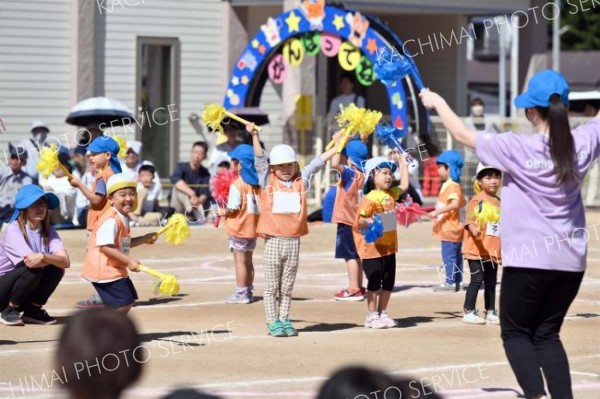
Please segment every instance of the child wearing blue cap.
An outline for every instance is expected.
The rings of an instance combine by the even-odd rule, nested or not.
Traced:
[[[57,233],[49,221],[49,209],[56,209],[59,205],[59,198],[54,193],[46,193],[37,185],[30,184],[22,187],[16,194],[15,210],[0,243],[0,308],[3,309],[0,321],[7,325],[17,326],[25,323],[38,324],[53,324],[57,322],[42,308],[55,290],[64,275],[64,269],[70,266],[69,258]],[[23,317],[19,314],[23,311]]]
[[[408,164],[404,155],[396,154],[401,170],[400,186],[392,186],[394,179],[393,175],[397,168],[396,163],[383,157],[373,158],[366,162],[365,167],[366,180],[363,189],[364,196],[358,207],[353,226],[353,234],[357,250],[368,282],[367,287],[367,302],[368,312],[364,325],[368,328],[380,329],[394,327],[398,324],[387,314],[387,307],[395,284],[396,262],[396,254],[398,246],[395,205],[401,194],[407,190],[409,183]],[[375,215],[380,216],[383,232],[374,242],[368,242],[361,230],[368,229],[373,222]]]
[[[457,151],[449,150],[440,154],[437,159],[438,169],[438,174],[443,183],[438,196],[435,210],[429,213],[433,221],[433,237],[441,241],[441,250],[445,273],[445,282],[435,287],[433,291],[458,291],[462,283],[463,264],[462,255],[462,243],[464,231],[464,226],[460,220],[460,209],[465,207],[466,203],[460,183],[463,161],[461,156]]]
[[[90,154],[89,162],[94,165],[97,171],[94,181],[90,190],[82,181],[73,178],[70,183],[81,191],[90,202],[90,206],[88,211],[86,228],[88,232],[92,232],[96,226],[100,216],[107,206],[107,199],[106,184],[109,178],[114,174],[122,172],[120,162],[117,157],[120,150],[118,143],[112,137],[103,135],[95,138],[88,146],[88,150]]]
[[[258,197],[260,192],[259,179],[254,163],[254,148],[246,144],[238,144],[234,150],[228,153],[231,160],[233,170],[239,175],[230,187],[226,207],[218,209],[219,215],[226,217],[225,224],[226,230],[229,236],[229,246],[234,258],[237,288],[236,292],[226,298],[226,303],[241,304],[247,304],[253,302],[253,293],[254,269],[252,257],[256,245],[257,237],[256,230],[259,216]],[[251,132],[254,125],[247,125],[246,129]]]
[[[362,191],[365,180],[364,167],[368,152],[367,146],[361,140],[350,140],[343,151],[333,156],[331,163],[332,168],[338,171],[340,177],[337,186],[333,211],[332,222],[337,224],[335,259],[345,259],[348,274],[349,284],[347,288],[343,289],[334,295],[335,301],[363,301],[366,297],[366,291],[363,285],[363,274],[362,265],[356,249],[352,232],[352,228],[356,215],[358,204],[362,198]]]
[[[571,131],[567,113],[569,86],[561,73],[544,69],[529,80],[527,91],[514,99],[515,106],[525,109],[525,116],[537,130],[535,134],[476,132],[469,130],[438,93],[425,90],[419,93],[424,106],[437,111],[443,124],[456,141],[476,150],[477,156],[483,164],[492,165],[503,173],[500,229],[503,270],[500,295],[500,316],[501,336],[508,361],[526,398],[537,399],[546,397],[544,375],[551,398],[573,398],[568,358],[560,338],[560,331],[565,317],[578,292],[586,269],[587,243],[591,234],[587,228],[581,193],[581,183],[589,169],[600,156],[600,114]]]

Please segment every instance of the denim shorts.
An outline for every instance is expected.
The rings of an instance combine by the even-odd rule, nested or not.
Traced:
[[[337,226],[336,247],[335,252],[335,259],[359,259],[354,240],[353,231],[352,226],[341,223],[340,222]]]

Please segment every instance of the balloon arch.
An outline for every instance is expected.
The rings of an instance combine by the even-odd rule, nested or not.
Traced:
[[[275,17],[269,17],[266,22],[248,43],[237,61],[230,78],[223,105],[227,109],[244,106],[258,106],[263,88],[268,77],[275,85],[283,83],[289,68],[300,65],[305,56],[315,56],[320,51],[328,57],[337,57],[341,67],[345,70],[354,72],[359,83],[366,86],[371,85],[377,78],[374,67],[378,63],[394,61],[394,57],[399,57],[410,54],[399,54],[403,49],[403,43],[387,26],[376,18],[362,14],[357,11],[326,5],[324,0],[304,0],[298,8],[283,13]],[[405,77],[404,84],[386,85],[392,123],[398,127],[407,126],[407,98],[405,90],[409,90],[414,103],[412,116],[418,132],[420,123],[428,124],[428,116],[422,107],[417,104],[414,84],[409,77]]]

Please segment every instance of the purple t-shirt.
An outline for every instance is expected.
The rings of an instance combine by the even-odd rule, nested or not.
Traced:
[[[17,220],[8,225],[0,241],[0,276],[1,276],[13,270],[23,260],[25,256],[34,253],[47,253],[52,254],[64,248],[61,240],[54,228],[50,225],[49,232],[48,248],[42,246],[42,239],[41,234],[26,227],[27,232],[31,246],[29,246],[20,229]]]
[[[522,135],[511,133],[496,134],[483,132],[478,132],[476,136],[476,153],[483,164],[496,167],[503,172],[503,179],[500,228],[503,265],[508,266],[577,272],[584,271],[586,267],[587,245],[590,239],[597,240],[600,233],[600,224],[587,226],[581,194],[580,182],[575,181],[559,186],[549,151],[548,137],[542,134]],[[600,119],[597,118],[580,126],[572,131],[577,159],[575,165],[575,170],[582,182],[587,171],[600,155]]]

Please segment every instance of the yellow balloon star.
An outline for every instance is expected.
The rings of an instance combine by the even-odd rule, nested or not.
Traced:
[[[337,31],[341,30],[345,25],[344,21],[343,16],[339,15],[335,15],[333,23],[334,27],[335,26]]]
[[[302,19],[297,16],[294,14],[293,10],[285,20],[288,26],[288,29],[290,33],[295,32],[299,32],[299,24],[301,20]]]

